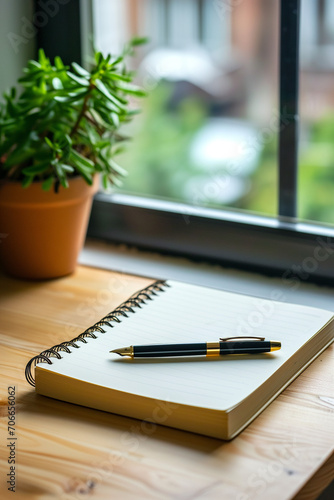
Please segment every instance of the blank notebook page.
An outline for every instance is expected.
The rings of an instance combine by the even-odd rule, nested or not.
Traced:
[[[155,296],[134,313],[130,313],[112,328],[105,326],[106,333],[96,333],[97,339],[87,338],[87,345],[79,342],[80,348],[69,353],[61,352],[62,359],[52,358],[52,366],[41,362],[38,367],[90,383],[155,399],[226,411],[241,401],[250,394],[278,369],[288,358],[323,327],[333,316],[333,312],[302,306],[276,302],[172,281],[168,281],[169,287]],[[221,337],[232,337],[241,335],[265,336],[267,340],[282,341],[282,350],[268,354],[249,356],[226,356],[210,359],[204,357],[139,359],[133,360],[109,353],[110,350],[131,345],[159,343],[175,343],[217,341]]]

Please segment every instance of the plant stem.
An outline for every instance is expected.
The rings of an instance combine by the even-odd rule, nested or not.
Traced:
[[[82,108],[76,121],[69,135],[70,135],[71,138],[76,132],[79,126],[81,120],[84,116],[87,110],[88,106],[88,100],[92,91],[94,87],[93,84],[90,84],[89,90],[84,99]]]
[[[85,117],[93,126],[94,124],[94,126],[98,132],[101,137],[103,133],[103,131],[97,122],[90,116],[86,114]]]

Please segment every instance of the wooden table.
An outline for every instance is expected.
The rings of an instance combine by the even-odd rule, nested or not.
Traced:
[[[149,433],[137,420],[76,406],[36,395],[33,388],[26,383],[24,376],[25,364],[31,357],[44,349],[78,334],[136,291],[153,280],[83,267],[79,267],[74,275],[45,282],[25,282],[0,276],[1,390],[1,459],[0,466],[1,498],[30,499],[74,499],[92,497],[98,499],[196,499],[206,500],[313,499],[333,480],[334,458],[333,452],[334,430],[333,368],[334,345],[329,348],[295,381],[245,430],[230,443],[159,426]],[[8,439],[8,387],[15,387],[16,409],[15,434],[15,494],[7,490],[6,475],[10,472]]]

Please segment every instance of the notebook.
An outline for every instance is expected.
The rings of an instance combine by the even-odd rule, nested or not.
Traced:
[[[334,340],[334,321],[333,312],[315,308],[285,303],[173,281],[157,281],[138,292],[76,338],[48,349],[31,359],[26,366],[26,378],[39,394],[68,402],[176,428],[226,440],[232,439],[242,430]],[[217,341],[221,337],[234,337],[239,336],[262,336],[282,343],[281,350],[259,355],[228,355],[210,358],[202,357],[130,359],[117,356],[108,351],[131,345]]]

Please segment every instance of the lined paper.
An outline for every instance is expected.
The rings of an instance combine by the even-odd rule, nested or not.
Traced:
[[[81,349],[73,349],[71,353],[61,352],[62,359],[52,358],[52,366],[41,362],[38,367],[77,379],[113,389],[164,401],[226,411],[240,402],[262,384],[292,356],[298,349],[312,338],[333,316],[332,312],[304,306],[275,302],[269,300],[176,282],[168,281],[169,287],[160,292],[134,313],[114,324],[114,328],[105,327],[106,333],[97,333],[98,339],[87,338],[87,344],[78,343]],[[202,357],[141,359],[133,360],[109,353],[110,350],[129,345],[218,341],[220,337],[244,336],[245,335],[262,336],[269,340],[281,341],[282,349],[269,354],[253,356],[225,356],[209,359]]]

